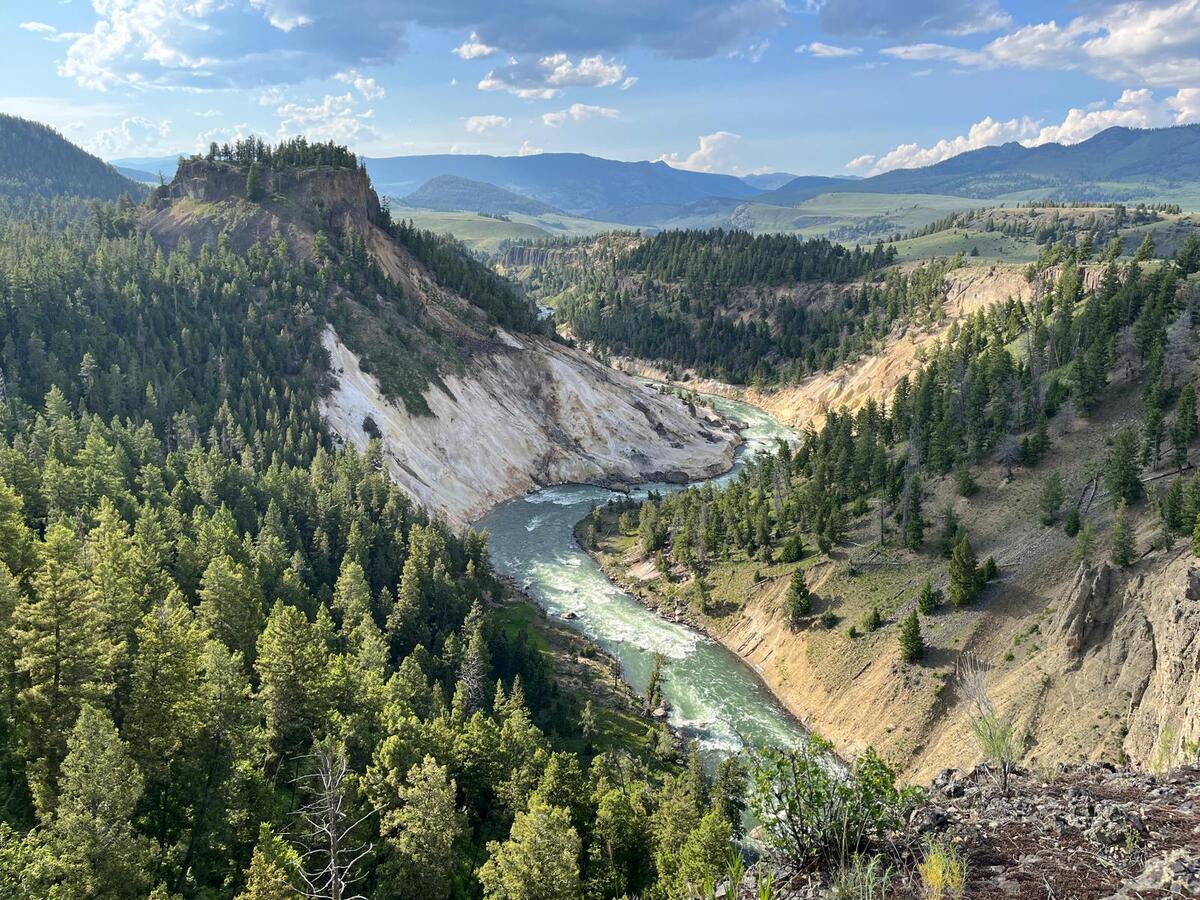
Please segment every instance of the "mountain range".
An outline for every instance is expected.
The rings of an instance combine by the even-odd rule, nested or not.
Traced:
[[[635,226],[680,227],[720,224],[757,230],[802,230],[818,220],[781,213],[824,195],[878,195],[880,209],[891,204],[890,195],[930,195],[974,201],[993,200],[1000,202],[1030,199],[1200,202],[1200,124],[1158,129],[1111,128],[1074,145],[1048,144],[1029,148],[1016,142],[970,151],[927,167],[895,170],[865,178],[774,173],[742,177],[674,168],[663,162],[624,162],[575,153],[552,153],[509,157],[457,154],[366,158],[367,169],[381,193],[433,210],[465,209],[500,214],[549,207],[580,217]],[[177,157],[115,159],[113,164],[142,172],[172,176]],[[864,201],[845,200],[862,210]],[[467,190],[463,180],[476,184]],[[878,212],[867,208],[864,217]]]

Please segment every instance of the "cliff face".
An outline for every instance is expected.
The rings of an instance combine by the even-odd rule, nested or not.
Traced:
[[[321,405],[330,427],[345,440],[363,449],[370,437],[363,425],[369,415],[380,433],[386,462],[395,480],[429,509],[442,511],[455,524],[471,523],[494,505],[540,485],[608,480],[633,481],[657,477],[700,477],[718,474],[730,466],[737,436],[726,426],[603,366],[589,356],[542,337],[501,333],[505,345],[473,356],[464,373],[447,375],[443,387],[432,387],[424,394],[434,415],[415,417],[383,396],[374,377],[362,371],[357,358],[330,327],[323,336],[335,376],[335,387]]]
[[[343,441],[363,448],[377,428],[387,465],[395,480],[427,508],[460,525],[479,518],[493,505],[542,484],[609,479],[632,481],[656,475],[708,476],[729,468],[738,437],[730,427],[694,414],[679,400],[661,395],[546,336],[510,332],[491,323],[486,312],[445,285],[437,273],[380,225],[380,205],[365,173],[351,168],[307,167],[264,173],[263,199],[256,203],[245,198],[246,173],[227,163],[196,159],[183,162],[173,183],[156,189],[141,225],[159,244],[172,249],[185,239],[194,249],[223,242],[238,252],[282,235],[293,259],[309,259],[318,229],[333,237],[350,228],[362,235],[365,250],[404,299],[392,304],[370,290],[331,289],[322,306],[329,318],[322,341],[331,359],[332,388],[321,404],[328,426]],[[417,360],[432,371],[422,395],[429,412],[387,396],[362,362],[368,353],[376,365]],[[333,321],[354,324],[355,339],[334,330]]]

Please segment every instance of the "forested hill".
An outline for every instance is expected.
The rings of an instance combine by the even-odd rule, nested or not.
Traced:
[[[46,198],[63,195],[114,200],[123,194],[135,199],[145,196],[147,188],[121,175],[112,167],[71,143],[50,127],[31,121],[0,113],[0,195],[25,199],[36,197]]]
[[[520,332],[539,328],[532,305],[499,276],[469,256],[455,241],[393,220],[375,193],[360,160],[344,147],[295,139],[270,148],[253,137],[183,161],[171,183],[156,189],[135,223],[164,248],[215,249],[222,246],[244,253],[258,250],[287,261],[305,289],[308,304],[331,325],[379,379],[386,394],[419,411],[424,409],[423,390],[491,339],[490,332],[497,324]]]
[[[928,315],[941,297],[940,278],[946,264],[932,265],[907,276],[885,273],[895,254],[879,245],[850,249],[826,240],[715,230],[662,232],[607,257],[606,264],[574,268],[564,273],[533,271],[528,277],[552,284],[568,283],[557,301],[560,319],[579,338],[603,350],[695,369],[704,375],[735,383],[797,378],[865,351],[902,315]],[[551,268],[557,256],[545,256]]]

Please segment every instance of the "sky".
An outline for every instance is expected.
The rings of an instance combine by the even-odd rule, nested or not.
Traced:
[[[867,174],[939,161],[967,150],[1006,141],[1076,143],[1112,125],[1156,127],[1200,121],[1200,0],[1020,2],[1009,0],[344,0],[0,0],[0,111],[50,123],[70,139],[106,159],[193,152],[244,135],[333,139],[369,156],[451,152],[505,155],[571,151],[625,160],[661,160],[682,168],[730,173]]]

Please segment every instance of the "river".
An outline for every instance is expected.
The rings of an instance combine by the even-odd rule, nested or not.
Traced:
[[[490,554],[497,570],[521,585],[551,615],[576,614],[566,623],[591,639],[618,660],[624,678],[639,692],[644,692],[656,651],[666,658],[663,694],[671,704],[670,723],[712,755],[739,750],[744,744],[792,746],[805,734],[758,678],[736,655],[688,626],[663,620],[613,584],[574,539],[573,528],[593,507],[619,495],[605,489],[581,484],[546,488],[498,506],[477,527],[488,529]],[[735,477],[753,455],[774,449],[778,439],[795,439],[795,433],[761,411],[740,402],[719,398],[708,398],[720,412],[747,425],[732,471],[712,480],[718,484]],[[675,492],[680,486],[653,484],[640,486],[633,496],[644,497],[648,491]]]

